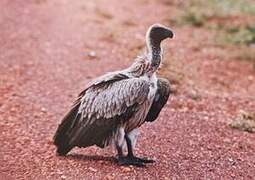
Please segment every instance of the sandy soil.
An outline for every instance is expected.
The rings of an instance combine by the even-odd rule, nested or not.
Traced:
[[[136,151],[140,155],[153,157],[157,159],[156,163],[145,168],[129,167],[120,167],[114,161],[114,152],[111,148],[103,149],[93,147],[85,149],[75,149],[66,157],[56,157],[52,138],[58,124],[72,102],[88,81],[103,73],[128,66],[139,50],[144,44],[144,34],[148,26],[156,22],[167,23],[168,16],[174,16],[175,4],[164,1],[148,0],[131,0],[122,2],[115,0],[90,0],[82,1],[60,0],[27,0],[26,3],[16,0],[0,0],[0,25],[0,143],[0,179],[254,179],[255,173],[255,134],[240,131],[231,129],[228,125],[231,119],[242,109],[249,111],[255,110],[255,72],[250,63],[228,59],[223,61],[214,52],[225,52],[221,47],[213,47],[209,42],[211,33],[198,29],[171,26],[175,33],[175,39],[165,43],[165,63],[169,66],[163,70],[166,76],[172,65],[182,76],[177,94],[173,95],[156,122],[147,124],[142,127]]]

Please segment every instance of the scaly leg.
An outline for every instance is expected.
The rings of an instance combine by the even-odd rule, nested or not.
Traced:
[[[125,156],[124,155],[124,151],[123,153],[124,147],[125,140],[124,142],[125,138],[124,137],[125,135],[124,128],[119,128],[117,132],[116,138],[117,137],[115,141],[115,145],[117,150],[117,158]]]
[[[151,163],[155,162],[154,160],[146,158],[141,158],[134,156],[133,149],[134,149],[135,143],[137,136],[137,131],[132,133],[126,134],[124,136],[127,143],[127,146],[128,152],[127,156],[119,156],[118,160],[120,165],[129,165],[142,166],[146,165],[143,163]]]

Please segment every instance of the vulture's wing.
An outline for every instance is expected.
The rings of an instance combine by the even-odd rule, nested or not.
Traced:
[[[158,116],[160,112],[164,106],[166,104],[170,94],[170,84],[168,80],[163,78],[158,78],[158,82],[157,84],[158,86],[156,94],[152,104],[148,113],[145,119],[146,121],[151,122],[157,119]]]
[[[65,117],[59,126],[54,138],[54,144],[58,146],[58,153],[64,155],[74,146],[85,147],[90,146],[95,144],[103,148],[108,143],[109,139],[113,134],[115,129],[120,125],[122,121],[128,120],[138,109],[140,104],[142,104],[147,98],[149,91],[149,84],[147,81],[137,78],[129,78],[123,74],[121,75],[116,75],[111,77],[107,76],[107,80],[103,79],[94,81],[86,90],[82,92],[69,113]]]

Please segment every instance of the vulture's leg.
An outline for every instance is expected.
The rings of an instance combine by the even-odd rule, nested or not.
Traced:
[[[128,153],[127,157],[131,159],[132,161],[144,163],[152,163],[156,161],[153,160],[145,157],[141,158],[142,157],[136,157],[133,152],[134,148],[134,144],[132,143],[134,143],[133,139],[128,135],[130,134],[125,134],[125,138],[127,143]]]
[[[131,132],[127,133],[128,138],[132,141],[131,142],[132,149],[134,149],[136,144],[139,133],[139,129],[137,127],[135,130],[134,128]]]
[[[122,165],[131,165],[140,166],[144,166],[144,163],[152,163],[156,161],[146,158],[141,158],[134,156],[133,150],[134,150],[135,145],[137,137],[139,133],[138,129],[135,129],[129,133],[127,133],[125,134],[125,138],[127,145],[128,152],[127,156],[123,156],[118,158],[119,163]]]
[[[131,141],[131,147],[130,149],[134,150],[136,143],[139,133],[138,127],[137,129],[132,130],[131,132],[127,134],[127,137],[125,137],[125,138],[127,142],[127,138],[130,139]],[[152,160],[151,160],[147,158],[140,158],[142,157],[138,158],[137,157],[137,161],[139,159],[139,160],[144,162],[145,163],[151,163],[156,161]],[[131,155],[133,154],[132,152]]]
[[[139,132],[138,133],[138,129],[136,129],[127,134],[123,134],[123,144],[122,142],[120,146],[117,142],[116,144],[117,152],[118,152],[117,159],[119,164],[122,165],[131,165],[140,166],[144,166],[143,162],[139,161],[138,160],[133,158],[135,156],[130,156],[130,153],[133,154],[133,149],[135,145],[136,140]],[[123,152],[124,148],[124,139],[126,140],[128,149],[128,154],[126,157]],[[127,139],[128,137],[128,141]]]
[[[125,143],[124,139],[125,133],[123,128],[119,128],[116,135],[117,139],[116,137],[115,143],[117,151],[117,158],[120,158],[124,156],[123,149],[124,151],[124,143]]]

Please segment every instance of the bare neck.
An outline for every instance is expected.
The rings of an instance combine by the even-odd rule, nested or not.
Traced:
[[[151,61],[152,66],[156,66],[156,68],[158,67],[161,61],[162,54],[162,50],[161,47],[160,42],[157,42],[150,39],[148,39],[147,46],[149,58],[150,63]]]

